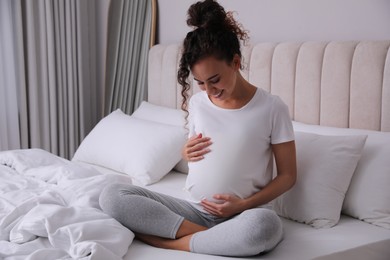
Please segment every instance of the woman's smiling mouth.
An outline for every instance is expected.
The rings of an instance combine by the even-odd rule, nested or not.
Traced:
[[[214,95],[211,96],[214,98],[220,98],[222,95],[224,91],[225,90],[221,90],[220,92]]]

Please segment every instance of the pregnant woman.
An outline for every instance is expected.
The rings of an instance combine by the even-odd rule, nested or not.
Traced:
[[[296,178],[296,164],[294,134],[287,106],[279,98],[251,84],[243,78],[240,72],[242,65],[240,42],[248,39],[247,34],[228,12],[214,0],[205,0],[194,4],[189,8],[187,24],[195,28],[185,37],[178,75],[178,80],[182,87],[183,102],[182,107],[187,113],[187,126],[189,138],[183,150],[183,158],[188,161],[189,171],[185,187],[189,197],[183,200],[150,191],[141,187],[124,184],[116,184],[106,187],[100,197],[100,204],[103,210],[134,232],[139,239],[156,247],[189,251],[197,253],[230,256],[246,256],[255,255],[273,249],[282,239],[282,222],[273,210],[269,208],[269,203],[294,185]],[[188,99],[189,84],[187,80],[191,72],[201,91]],[[276,175],[273,179],[274,158],[276,166]]]

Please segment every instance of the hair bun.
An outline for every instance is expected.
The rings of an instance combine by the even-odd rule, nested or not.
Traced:
[[[198,2],[194,4],[188,9],[188,13],[187,24],[196,28],[210,29],[215,27],[219,28],[225,24],[226,17],[226,13],[223,7],[219,5],[216,1],[212,0],[206,0],[202,2]]]

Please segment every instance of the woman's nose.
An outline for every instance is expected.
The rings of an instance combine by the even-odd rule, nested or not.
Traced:
[[[215,88],[211,85],[213,84],[207,83],[205,83],[205,89],[207,94],[212,94],[213,93]]]

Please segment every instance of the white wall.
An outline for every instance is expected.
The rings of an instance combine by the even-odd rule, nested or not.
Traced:
[[[268,41],[269,42],[292,41],[317,41],[340,40],[377,40],[390,39],[390,0],[219,0],[218,2],[228,11],[236,11],[235,16],[249,32],[252,43]],[[197,0],[158,0],[158,32],[157,39],[159,43],[166,44],[181,42],[190,28],[186,24],[186,13],[189,6]]]

